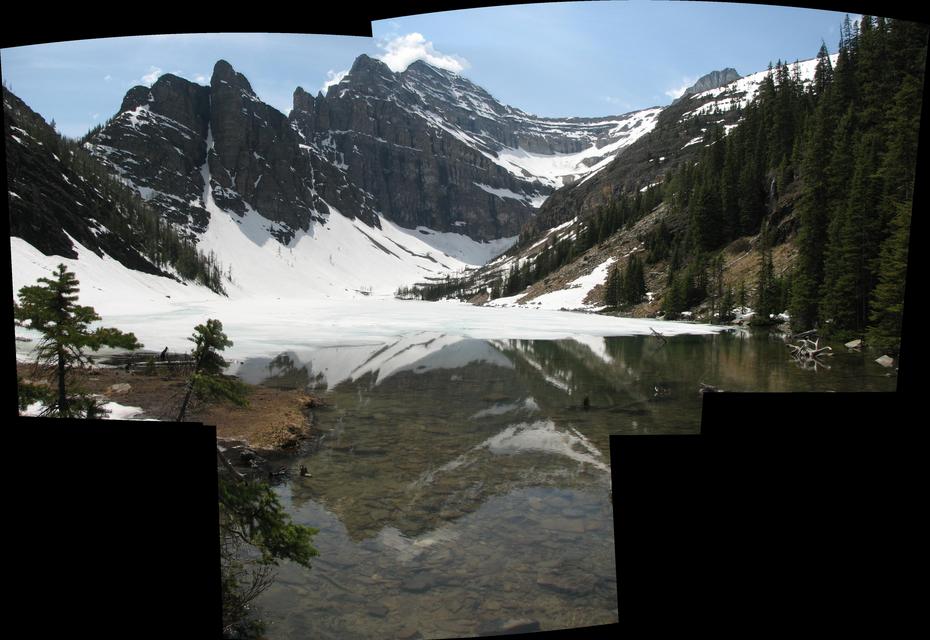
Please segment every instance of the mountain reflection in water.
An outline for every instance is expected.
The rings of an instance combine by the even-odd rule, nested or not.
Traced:
[[[276,583],[259,600],[272,638],[313,636],[339,638],[403,637],[417,631],[426,638],[471,635],[503,629],[509,619],[528,619],[547,630],[617,621],[612,509],[610,504],[609,435],[621,433],[696,433],[700,430],[701,384],[731,391],[894,390],[894,380],[862,354],[837,353],[830,370],[805,371],[792,364],[781,339],[749,333],[672,337],[665,342],[649,337],[487,341],[420,332],[387,343],[327,346],[244,362],[236,373],[248,382],[324,390],[329,408],[315,412],[316,428],[323,433],[318,450],[294,463],[308,465],[312,478],[295,478],[276,489],[296,521],[321,528],[316,542],[321,554],[310,572],[285,564]]]

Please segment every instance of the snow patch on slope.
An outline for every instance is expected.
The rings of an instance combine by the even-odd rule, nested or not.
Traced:
[[[413,230],[398,227],[382,218],[382,226],[386,222],[399,232],[410,235],[416,240],[441,253],[469,266],[480,266],[487,263],[511,247],[518,240],[518,236],[506,237],[484,242],[476,241],[465,235],[448,232],[439,232],[426,227],[420,226]]]
[[[592,288],[605,282],[611,265],[617,260],[612,256],[598,266],[589,274],[580,277],[574,280],[562,289],[544,294],[525,302],[517,302],[524,294],[502,298],[498,298],[487,303],[490,306],[508,306],[517,305],[534,307],[540,309],[563,310],[598,310],[602,305],[585,304],[584,300]]]
[[[699,115],[709,114],[715,111],[723,112],[738,108],[745,108],[757,94],[760,86],[770,71],[764,70],[743,77],[729,84],[693,95],[690,99],[697,100],[704,100],[712,98],[713,100],[696,109],[684,114],[683,119]],[[799,75],[805,86],[813,81],[817,64],[817,58],[798,62]],[[830,56],[831,65],[835,67],[839,54],[834,54]],[[794,65],[789,63],[789,74],[793,74]]]

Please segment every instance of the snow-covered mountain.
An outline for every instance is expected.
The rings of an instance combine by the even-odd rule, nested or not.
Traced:
[[[195,242],[202,253],[215,256],[230,295],[277,292],[290,296],[297,290],[313,296],[388,295],[401,286],[441,278],[487,262],[513,244],[527,223],[544,233],[578,214],[576,194],[611,195],[618,168],[635,167],[623,176],[640,188],[655,181],[668,154],[660,154],[665,139],[656,126],[672,117],[678,122],[711,109],[721,113],[750,99],[760,79],[760,73],[708,91],[693,94],[666,109],[654,108],[606,118],[541,118],[502,104],[466,78],[419,61],[397,74],[380,61],[361,55],[345,78],[315,98],[298,87],[288,116],[260,101],[246,78],[225,61],[217,62],[208,87],[165,73],[150,87],[136,86],[127,93],[118,114],[83,140],[84,148],[159,214]],[[90,240],[98,234],[78,233],[73,224],[68,240],[56,243],[58,254],[73,256],[80,252],[74,243],[104,256]],[[671,152],[687,151],[688,143],[672,141]],[[806,74],[811,63],[801,63],[801,74]]]
[[[698,92],[686,96],[690,104],[695,107],[684,113],[683,118],[714,113],[724,113],[745,108],[757,94],[764,79],[770,74],[772,70],[763,70],[735,80],[721,86]],[[805,86],[810,84],[814,78],[818,60],[815,58],[798,62],[790,67],[792,72]],[[830,56],[831,65],[835,66],[840,54],[834,54]]]
[[[418,61],[396,74],[380,61],[361,55],[341,82],[315,98],[297,87],[289,117],[258,100],[247,79],[224,61],[217,62],[209,88],[166,73],[150,88],[138,86],[128,92],[119,113],[104,127],[87,137],[86,146],[170,219],[202,234],[209,217],[201,196],[204,162],[210,165],[215,200],[221,208],[241,215],[250,208],[277,224],[275,235],[286,242],[332,205],[344,214],[376,226],[378,214],[407,228],[426,227],[435,231],[459,233],[480,241],[514,236],[555,188],[598,172],[621,150],[653,128],[659,108],[609,118],[539,118],[504,105],[465,78]]]
[[[473,285],[462,289],[479,292],[484,284],[490,291],[494,281],[505,280],[512,270],[528,267],[532,269],[550,247],[562,241],[572,241],[585,230],[595,212],[623,194],[635,195],[661,183],[669,170],[696,161],[702,148],[710,143],[704,138],[710,126],[720,125],[725,136],[739,126],[743,111],[757,95],[770,70],[764,70],[742,77],[732,68],[708,73],[670,105],[660,111],[649,134],[631,144],[603,170],[556,191],[541,207],[539,213],[526,227],[518,244],[471,275]],[[651,226],[663,220],[677,232],[681,230],[660,211],[641,220],[613,250],[621,252],[613,255],[580,256],[557,274],[514,295],[498,298],[488,303],[494,306],[524,305],[544,309],[596,310],[602,306],[601,289],[612,265],[644,249],[641,239],[651,231]],[[817,58],[788,65],[789,72],[805,86],[814,80]],[[838,57],[835,53],[830,62],[835,65]]]
[[[420,117],[430,128],[443,131],[522,181],[525,190],[536,181],[549,188],[557,188],[595,172],[620,151],[652,129],[660,108],[645,109],[621,115],[598,118],[541,118],[500,103],[483,89],[459,75],[417,60],[401,73],[393,73],[384,63],[361,55],[346,78],[329,90],[327,97],[333,100],[356,98],[366,100],[376,99],[393,103],[409,114]],[[527,190],[522,199],[535,203],[541,202],[540,196],[530,196]],[[496,187],[486,186],[485,191],[492,193]]]
[[[400,286],[445,276],[486,262],[506,249],[557,186],[589,177],[607,165],[621,150],[653,129],[660,108],[607,118],[539,118],[504,105],[465,78],[418,61],[396,74],[380,61],[360,55],[344,80],[316,98],[297,87],[293,108],[287,116],[259,100],[246,78],[224,60],[216,63],[209,87],[167,73],[150,87],[136,86],[126,94],[118,114],[83,140],[84,148],[158,213],[192,239],[204,254],[213,253],[227,278],[229,292],[289,288],[295,283],[320,295],[390,293]]]

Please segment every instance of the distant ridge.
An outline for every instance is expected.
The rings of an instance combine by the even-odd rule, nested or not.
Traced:
[[[716,70],[702,76],[695,84],[685,90],[681,97],[677,98],[680,100],[688,96],[724,86],[741,78],[740,74],[733,68],[726,68],[722,70]]]

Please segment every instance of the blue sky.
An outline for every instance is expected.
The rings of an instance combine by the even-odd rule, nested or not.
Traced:
[[[418,57],[455,71],[481,85],[502,102],[541,116],[590,116],[614,114],[664,104],[706,72],[730,66],[745,74],[764,69],[770,61],[813,58],[823,39],[832,53],[836,50],[843,13],[761,5],[693,2],[631,2],[577,2],[470,9],[383,20],[372,24],[373,38],[272,34],[198,34],[111,38],[9,48],[0,51],[3,80],[13,91],[66,135],[78,136],[117,112],[124,94],[131,86],[150,83],[167,71],[207,85],[215,60],[224,58],[247,77],[261,99],[285,112],[290,108],[294,87],[301,86],[314,93],[346,71],[360,53],[382,58],[397,71]]]

